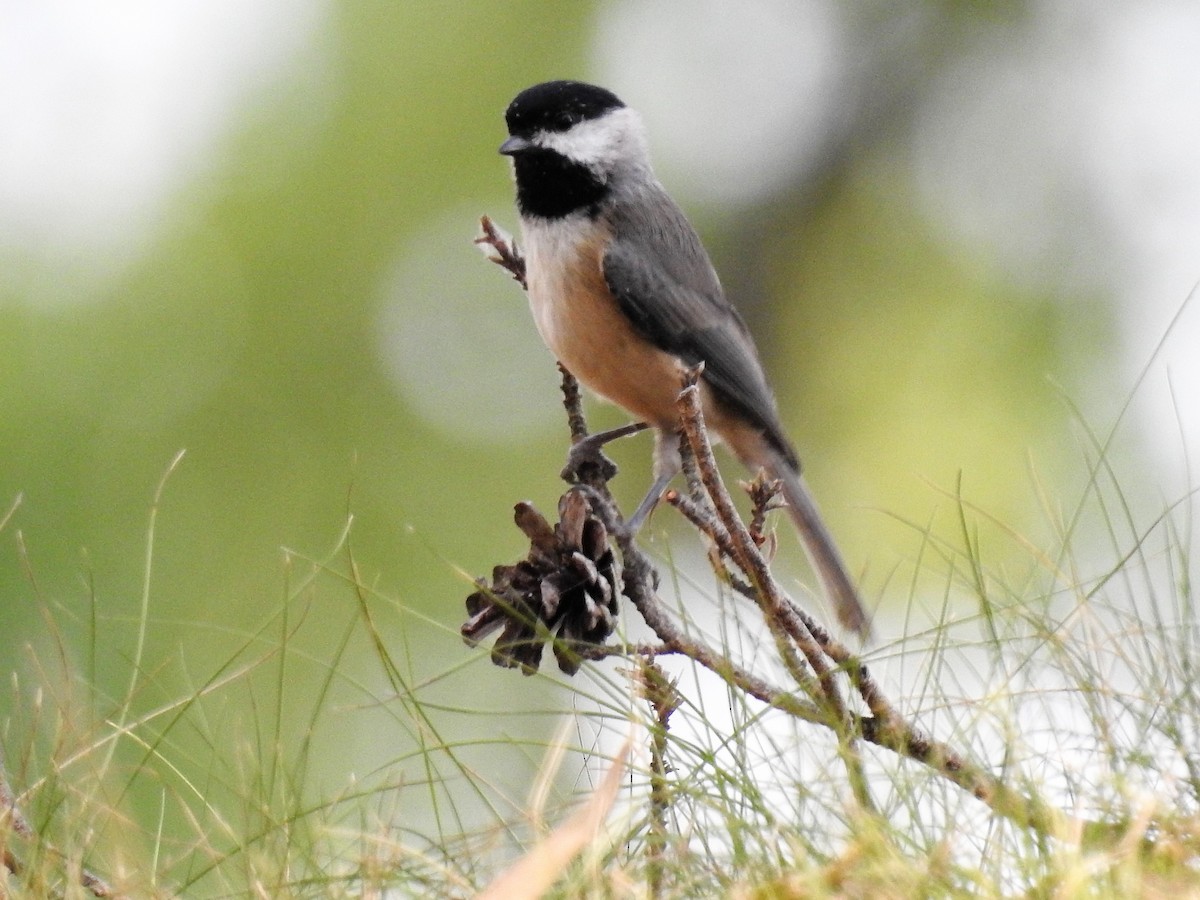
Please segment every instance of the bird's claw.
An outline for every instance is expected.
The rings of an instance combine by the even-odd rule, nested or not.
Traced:
[[[601,451],[608,435],[602,433],[587,436],[575,442],[569,450],[566,463],[560,474],[563,480],[573,484],[585,482],[594,476],[606,482],[615,477],[618,471],[617,465]]]

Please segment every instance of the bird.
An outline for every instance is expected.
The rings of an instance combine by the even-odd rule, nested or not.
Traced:
[[[806,553],[842,626],[866,638],[870,622],[844,561],[803,478],[798,457],[787,436],[749,328],[725,294],[712,263],[694,227],[657,178],[652,167],[646,130],[638,113],[605,88],[571,79],[537,84],[519,92],[504,111],[508,135],[498,150],[511,160],[524,257],[527,294],[537,332],[558,361],[590,391],[614,403],[655,430],[654,485],[625,526],[636,532],[680,468],[678,399],[683,371],[703,363],[698,387],[707,427],[753,472],[762,469],[778,482]],[[628,434],[637,425],[613,431]]]

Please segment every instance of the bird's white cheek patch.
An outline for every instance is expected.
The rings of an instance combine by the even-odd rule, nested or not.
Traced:
[[[619,108],[598,119],[581,122],[565,132],[543,132],[534,140],[538,145],[555,151],[572,160],[600,171],[607,171],[616,162],[638,152],[642,144],[644,131],[638,114],[629,108]]]

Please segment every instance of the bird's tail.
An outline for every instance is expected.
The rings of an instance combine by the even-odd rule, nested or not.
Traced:
[[[842,626],[866,639],[870,632],[870,622],[841,555],[821,517],[815,502],[801,475],[777,453],[772,453],[767,467],[770,475],[781,482],[789,513],[799,534],[811,565],[821,581],[831,604]]]

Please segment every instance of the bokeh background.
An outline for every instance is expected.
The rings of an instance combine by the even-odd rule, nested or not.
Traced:
[[[661,180],[695,219],[729,292],[751,322],[816,493],[892,637],[890,587],[919,551],[922,528],[955,529],[954,488],[1036,542],[1052,530],[1037,495],[1076,497],[1086,479],[1086,426],[1103,433],[1115,422],[1161,339],[1167,336],[1116,445],[1152,509],[1184,493],[1187,449],[1200,446],[1200,315],[1185,304],[1200,274],[1200,6],[1190,2],[839,3],[826,0],[539,2],[178,1],[155,3],[46,0],[0,7],[0,508],[21,500],[0,537],[0,673],[23,673],[17,704],[45,654],[61,655],[115,698],[126,684],[146,574],[146,531],[153,495],[173,456],[187,450],[162,492],[149,587],[151,617],[143,659],[168,697],[204,681],[277,609],[298,578],[295,560],[327,560],[348,524],[361,579],[413,616],[384,618],[384,635],[420,681],[475,658],[456,638],[467,580],[523,552],[509,513],[518,498],[553,508],[566,441],[553,362],[538,341],[520,290],[471,246],[482,212],[516,230],[501,114],[515,92],[540,80],[573,76],[607,85],[644,114]],[[479,691],[559,703],[551,684],[489,669],[483,660],[466,670]],[[649,482],[649,439],[620,445],[618,493],[632,505]],[[341,737],[328,777],[393,753],[366,734]],[[357,600],[332,585],[307,610],[312,621],[345,622]],[[660,511],[648,541],[695,541]],[[304,636],[315,659],[342,632],[318,627]],[[596,428],[622,422],[620,412],[593,407]],[[377,666],[368,653],[348,659],[368,680]]]

